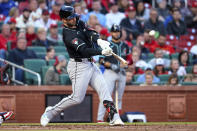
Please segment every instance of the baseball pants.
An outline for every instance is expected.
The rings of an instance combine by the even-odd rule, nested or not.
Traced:
[[[116,80],[118,83],[117,87],[118,93],[118,108],[119,110],[122,109],[122,99],[126,83],[126,76],[119,72],[120,73],[117,73],[113,71],[110,69],[106,69],[103,75],[104,75],[105,81],[106,81],[108,86],[107,86],[112,97],[112,94],[115,90]],[[103,107],[101,101],[99,104],[98,113],[97,120],[100,121],[104,121],[104,117],[106,109]]]
[[[61,100],[59,103],[52,107],[52,109],[46,112],[48,118],[51,119],[58,114],[63,110],[72,106],[79,104],[83,101],[84,98],[89,84],[93,88],[97,91],[101,104],[102,102],[103,104],[103,100],[113,101],[112,99],[106,83],[104,78],[101,72],[95,64],[86,60],[86,59],[82,62],[76,62],[72,59],[70,59],[67,68],[68,74],[72,82],[72,87],[73,93],[69,96]],[[114,119],[118,119],[119,118],[119,114],[117,112],[114,116]],[[104,108],[104,105],[102,104],[101,107]]]

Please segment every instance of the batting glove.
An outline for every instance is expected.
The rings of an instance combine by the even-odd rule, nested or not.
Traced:
[[[110,48],[109,45],[111,44],[109,42],[101,39],[99,39],[98,38],[97,43],[102,49]]]
[[[112,54],[112,49],[109,47],[102,50],[102,55],[107,56],[111,56]]]

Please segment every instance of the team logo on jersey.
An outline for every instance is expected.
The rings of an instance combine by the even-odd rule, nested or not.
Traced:
[[[78,45],[78,39],[76,38],[72,40],[72,43]]]

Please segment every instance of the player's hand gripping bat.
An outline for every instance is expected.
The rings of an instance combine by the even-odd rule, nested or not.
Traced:
[[[128,62],[121,57],[116,54],[113,52],[112,51],[112,55],[119,61],[126,66],[127,64],[128,66]]]

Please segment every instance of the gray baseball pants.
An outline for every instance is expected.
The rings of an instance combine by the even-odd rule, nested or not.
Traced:
[[[97,91],[100,101],[100,103],[103,103],[103,100],[113,101],[112,99],[106,83],[104,78],[101,72],[98,68],[95,63],[91,62],[84,58],[82,62],[75,62],[74,59],[70,59],[67,68],[68,74],[70,78],[72,83],[72,87],[73,93],[69,96],[63,99],[58,103],[54,106],[53,105],[52,109],[46,112],[48,118],[51,119],[58,114],[63,110],[72,106],[79,104],[83,101],[84,98],[89,84],[93,88]],[[119,118],[119,114],[117,112],[114,116],[114,120]],[[104,108],[104,104],[100,105]]]
[[[121,110],[122,108],[122,97],[124,93],[126,82],[126,76],[119,72],[120,73],[117,73],[110,69],[106,69],[103,75],[104,75],[105,81],[106,81],[108,86],[107,86],[111,95],[112,95],[112,94],[115,90],[115,84],[117,80],[118,83],[117,87],[118,93],[118,109]],[[99,121],[104,121],[104,117],[106,109],[103,107],[101,102],[100,101],[98,110],[97,119]]]

